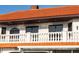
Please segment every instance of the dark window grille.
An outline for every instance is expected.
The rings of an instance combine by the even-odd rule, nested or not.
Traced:
[[[40,27],[36,26],[30,26],[26,27],[26,32],[37,33],[38,33],[38,28]]]
[[[19,34],[19,31],[21,31],[17,28],[13,28],[10,30],[10,34]]]
[[[63,24],[59,24],[55,25],[49,25],[49,32],[59,32],[63,31]]]
[[[2,34],[6,34],[6,27],[2,27],[1,35]]]
[[[68,31],[72,31],[72,23],[68,23]]]

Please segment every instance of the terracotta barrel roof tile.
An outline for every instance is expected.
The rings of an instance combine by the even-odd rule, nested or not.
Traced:
[[[15,20],[24,18],[27,19],[36,18],[41,17],[39,18],[44,17],[53,16],[51,17],[55,16],[68,15],[78,15],[79,13],[79,6],[62,6],[64,7],[59,7],[51,8],[37,9],[31,10],[19,11],[13,12],[6,14],[0,15],[0,21],[13,20],[14,19]]]

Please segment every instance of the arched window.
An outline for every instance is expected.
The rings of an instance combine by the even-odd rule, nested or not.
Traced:
[[[10,34],[19,34],[19,31],[21,31],[17,28],[13,28],[10,30]]]

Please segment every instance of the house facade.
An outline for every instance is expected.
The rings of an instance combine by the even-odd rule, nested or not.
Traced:
[[[79,13],[78,9],[79,11],[79,6],[65,6],[52,8],[48,8],[42,9],[37,6],[32,6],[32,9],[31,10],[21,11],[13,12],[8,14],[2,15],[0,15],[0,48],[2,53],[2,51],[11,50],[17,50],[22,51],[22,49],[26,49],[26,50],[30,49],[35,51],[36,49],[39,50],[39,49],[42,50],[44,49],[46,51],[51,51],[59,49],[62,50],[63,48],[63,50],[67,49],[72,50],[79,49]]]

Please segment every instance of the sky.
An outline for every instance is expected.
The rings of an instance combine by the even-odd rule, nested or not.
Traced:
[[[31,5],[0,5],[0,14],[5,14],[10,12],[14,12],[20,10],[26,10],[31,9]],[[39,5],[40,8],[51,8],[61,6],[59,5]]]

